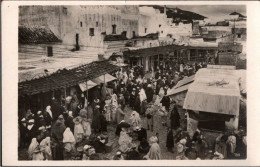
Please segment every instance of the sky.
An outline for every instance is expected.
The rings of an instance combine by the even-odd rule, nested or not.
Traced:
[[[170,5],[172,6],[166,6],[169,7],[177,7],[183,10],[191,11],[209,18],[210,19],[219,19],[219,18],[229,14],[235,11],[242,14],[246,16],[246,6],[242,5],[180,5],[174,6]]]

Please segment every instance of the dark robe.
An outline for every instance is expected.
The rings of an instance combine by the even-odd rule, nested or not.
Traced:
[[[97,139],[92,143],[92,144],[95,149],[96,153],[104,153],[105,151],[105,144],[101,142]]]
[[[170,104],[170,100],[169,96],[164,96],[161,101],[163,107],[164,105],[165,107],[165,108],[168,112],[169,110]]]
[[[158,72],[156,72],[155,77],[155,79],[158,79],[160,75],[160,73]]]
[[[63,160],[63,134],[66,128],[64,124],[65,123],[63,123],[59,120],[57,120],[54,124],[51,130],[51,136],[53,140],[53,143],[51,144],[55,145],[53,147],[53,154],[54,152],[53,156],[54,160]]]
[[[97,99],[101,100],[101,93],[100,92],[96,87],[93,91],[93,95],[92,93],[93,97],[92,95],[93,99],[91,100]]]
[[[66,127],[69,127],[72,133],[74,134],[74,129],[75,123],[74,125],[73,117],[69,116],[68,116],[65,122]]]
[[[152,88],[151,87],[147,87],[145,92],[147,97],[147,102],[150,103],[153,99],[153,95],[154,93]]]
[[[133,108],[135,104],[136,96],[131,93],[130,98],[130,105],[129,103],[130,107],[132,107]]]
[[[141,141],[144,139],[147,140],[147,130],[143,128],[140,128],[142,129],[138,131],[134,131],[138,136],[138,140]]]
[[[47,126],[53,125],[52,124],[53,119],[52,118],[48,112],[45,112],[44,114],[44,118],[46,125]]]
[[[245,150],[246,146],[243,142],[242,137],[242,136],[235,135],[236,137],[236,147],[235,152],[240,154],[240,158],[239,156],[238,159],[245,159],[246,157],[246,153],[245,155],[246,149]]]
[[[100,131],[101,126],[100,121],[100,111],[97,107],[95,110],[94,108],[93,115],[92,127],[96,132]]]
[[[143,139],[140,143],[139,148],[138,146],[138,151],[141,153],[147,154],[149,152],[150,146],[147,140],[145,139]]]
[[[105,116],[102,114],[100,114],[100,119],[101,131],[104,132],[104,131],[107,132],[107,122]]]
[[[174,146],[174,142],[173,133],[172,129],[168,132],[167,137],[166,146],[168,149],[172,149]]]
[[[193,135],[192,140],[193,141],[197,142],[199,135],[200,137],[200,132],[196,131],[195,132]]]
[[[135,150],[132,150],[128,152],[127,153],[126,159],[129,160],[140,160],[140,158],[141,158],[139,153]]]
[[[115,134],[118,136],[120,136],[120,133],[122,129],[122,123],[119,123],[116,128],[116,130]]]
[[[140,96],[137,96],[135,100],[134,107],[134,108],[139,114],[141,111],[141,105]]]
[[[176,106],[175,105],[172,111],[170,116],[171,126],[172,129],[177,129],[180,125],[180,116],[178,112],[178,110]]]
[[[31,141],[28,140],[28,130],[26,125],[24,126],[21,122],[19,125],[20,132],[20,136],[22,145],[26,145],[30,143]]]
[[[55,100],[53,100],[51,105],[51,109],[53,117],[53,120],[56,121],[59,115],[61,115],[64,111],[65,113],[65,108],[59,105],[57,101]]]
[[[128,91],[126,89],[123,93],[123,95],[125,99],[125,103],[126,105],[129,104],[130,95]]]
[[[32,140],[32,139],[36,137],[37,135],[37,129],[35,125],[34,125],[30,131],[28,128],[28,140],[30,144]]]

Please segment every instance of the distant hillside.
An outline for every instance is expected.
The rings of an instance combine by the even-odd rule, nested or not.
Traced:
[[[166,10],[167,18],[173,18],[173,21],[177,23],[178,22],[182,21],[187,22],[192,22],[192,20],[203,20],[208,17],[206,17],[204,16],[193,12],[187,11],[177,8],[172,8],[166,7]],[[145,6],[154,7],[152,8],[160,10],[160,13],[162,13],[164,12],[164,8],[163,6],[155,5],[139,5],[141,6]]]

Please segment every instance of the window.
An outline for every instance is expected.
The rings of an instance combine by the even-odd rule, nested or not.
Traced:
[[[52,57],[53,55],[53,50],[52,46],[48,46],[47,49],[47,55],[48,57]]]
[[[82,22],[80,22],[80,27],[82,27]]]
[[[241,38],[241,34],[237,34],[237,38]]]
[[[116,34],[116,25],[112,25],[112,34]]]
[[[163,31],[161,31],[161,34],[163,34]]]
[[[133,31],[133,39],[135,36],[135,31]]]
[[[98,27],[98,22],[96,22],[96,27]]]
[[[147,28],[145,28],[145,33],[147,33]]]
[[[67,15],[67,8],[65,7],[63,7],[63,13]]]
[[[159,24],[159,27],[161,27],[161,24]]]
[[[89,28],[89,36],[94,36],[94,28]]]

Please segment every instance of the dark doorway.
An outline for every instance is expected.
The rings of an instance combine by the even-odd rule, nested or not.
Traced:
[[[80,46],[79,48],[79,41],[78,43],[79,39],[79,34],[77,32],[76,37],[76,50],[79,50]]]
[[[136,34],[135,35],[135,31],[133,31],[133,38],[135,38]]]
[[[47,49],[47,53],[48,55],[46,56],[51,57],[53,56],[53,47],[52,46],[48,46]]]
[[[116,25],[112,25],[112,34],[116,34]]]

